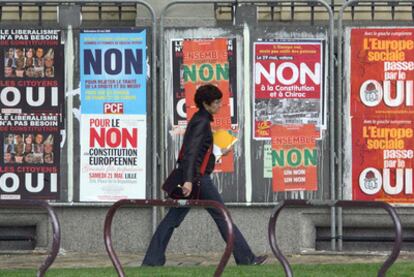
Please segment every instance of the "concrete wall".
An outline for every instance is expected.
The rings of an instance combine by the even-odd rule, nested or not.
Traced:
[[[103,228],[105,217],[109,206],[94,207],[74,204],[76,205],[54,206],[60,221],[62,238],[61,248],[68,251],[105,253],[103,234]],[[317,228],[330,229],[329,208],[311,208],[307,209],[289,208],[281,212],[277,227],[277,241],[282,252],[286,254],[299,253],[304,251],[329,250],[330,241],[318,245],[320,249],[316,249]],[[220,236],[216,226],[206,211],[199,209],[192,209],[182,224],[175,232],[167,249],[167,253],[174,253],[201,254],[210,252],[219,253],[224,250],[225,244]],[[151,237],[151,208],[121,208],[115,216],[113,223],[112,235],[114,248],[117,252],[140,253],[145,252]],[[233,220],[239,228],[255,253],[271,253],[268,241],[268,223],[273,207],[239,207],[231,206],[229,210]],[[346,209],[344,213],[344,219],[345,235],[349,235],[365,237],[392,237],[394,233],[391,219],[383,210],[376,210]],[[40,210],[2,210],[0,214],[0,222],[4,225],[37,225],[37,250],[51,247],[52,232],[49,220],[46,213]],[[392,242],[385,243],[363,242],[358,243],[344,242],[344,250],[391,250]],[[413,209],[399,208],[398,212],[403,223],[405,234],[412,236],[414,225]],[[413,250],[413,243],[404,243],[402,247],[406,250]]]

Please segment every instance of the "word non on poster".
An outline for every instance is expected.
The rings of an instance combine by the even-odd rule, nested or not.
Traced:
[[[271,130],[272,149],[273,183],[273,191],[276,192],[305,190],[317,190],[317,177],[318,151],[316,145],[316,139],[319,135],[318,131],[315,125],[309,124],[304,125],[297,124],[293,125],[272,125]]]
[[[254,109],[253,130],[255,139],[270,139],[270,130],[272,124],[314,124],[322,127],[323,121],[324,81],[323,52],[323,43],[320,41],[262,41],[254,43],[254,71],[253,75],[254,83]]]
[[[139,115],[124,115],[122,118],[115,115],[84,115],[81,124],[82,131],[81,144],[81,174],[80,201],[115,201],[126,198],[145,198],[146,162],[146,120],[145,116]]]
[[[198,111],[194,101],[195,92],[199,86],[209,83],[217,86],[223,94],[221,101],[222,106],[218,113],[214,115],[214,121],[212,125],[213,130],[219,130],[230,131],[232,124],[231,119],[230,96],[229,67],[228,51],[229,47],[229,40],[225,38],[219,38],[215,39],[196,39],[183,41],[183,57],[184,75],[190,76],[184,79],[183,86],[184,84],[186,112],[187,121],[191,120],[192,116]],[[221,157],[216,163],[215,172],[233,172],[233,154],[231,151],[229,154]]]
[[[80,51],[81,97],[81,110],[82,114],[146,114],[146,80],[147,76],[146,47],[146,30],[138,30],[130,29],[122,31],[120,30],[84,30],[80,35]]]
[[[185,128],[187,124],[187,117],[186,96],[185,83],[199,84],[204,83],[211,83],[215,84],[222,83],[227,83],[225,90],[228,92],[231,118],[231,125],[237,127],[237,80],[236,39],[230,38],[220,38],[216,39],[176,39],[172,40],[172,59],[173,105],[173,126],[176,127],[180,126]],[[204,51],[202,47],[193,52],[186,52],[183,48],[184,43],[189,44],[196,44],[201,41],[205,41],[209,44],[215,46],[217,41],[223,41],[223,49],[212,49]],[[184,59],[195,62],[185,63]],[[217,62],[220,55],[223,59],[219,62]]]

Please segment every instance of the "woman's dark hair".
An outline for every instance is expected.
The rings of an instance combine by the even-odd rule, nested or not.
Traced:
[[[199,87],[196,91],[194,99],[196,105],[199,109],[204,107],[203,106],[203,102],[209,105],[215,100],[221,99],[223,95],[219,88],[214,85],[210,84],[206,84]]]

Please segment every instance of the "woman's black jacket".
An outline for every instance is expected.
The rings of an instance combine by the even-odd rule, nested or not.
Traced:
[[[200,108],[199,111],[194,114],[187,127],[183,141],[183,154],[178,167],[183,170],[184,182],[196,182],[200,175],[200,167],[205,155],[209,148],[213,143],[213,138],[210,124],[213,120],[212,115],[203,108]],[[211,153],[204,175],[208,175],[214,170],[215,158]]]

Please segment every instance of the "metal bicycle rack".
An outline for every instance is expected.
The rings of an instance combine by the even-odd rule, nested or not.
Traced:
[[[38,200],[0,200],[0,207],[9,208],[29,208],[38,207],[46,209],[51,220],[52,227],[53,231],[53,237],[51,250],[47,257],[42,263],[39,268],[37,272],[37,277],[43,277],[48,269],[54,261],[59,251],[61,237],[59,220],[51,206],[47,202]]]
[[[368,208],[381,208],[387,211],[393,221],[395,232],[395,239],[393,248],[391,253],[378,272],[378,277],[385,277],[387,271],[396,260],[398,257],[401,249],[402,239],[402,228],[400,220],[394,208],[385,202],[363,201],[317,201],[295,200],[285,200],[275,207],[269,220],[268,233],[268,238],[272,251],[283,267],[286,277],[292,277],[293,273],[290,265],[288,261],[281,252],[277,244],[276,237],[276,225],[278,217],[283,208],[288,206],[301,207],[309,207],[322,206],[348,208],[355,208],[359,207]]]
[[[111,234],[111,229],[113,218],[116,212],[120,207],[127,206],[152,207],[156,206],[171,207],[191,207],[214,208],[218,209],[224,217],[227,224],[228,232],[228,238],[225,250],[214,274],[215,277],[221,276],[222,273],[231,255],[233,248],[234,235],[233,234],[233,222],[226,208],[221,204],[215,201],[207,200],[145,200],[123,199],[125,200],[120,200],[113,204],[107,213],[104,225],[104,239],[106,250],[119,276],[122,277],[126,276],[124,272],[121,264],[113,248]]]

